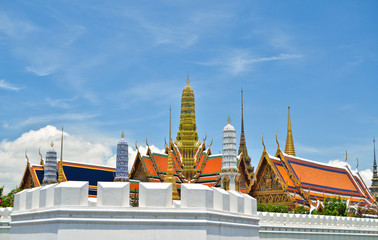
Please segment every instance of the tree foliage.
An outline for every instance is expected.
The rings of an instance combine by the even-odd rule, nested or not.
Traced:
[[[324,201],[324,215],[339,216],[347,216],[348,214],[347,208],[346,201],[341,199],[340,195],[339,197],[335,197],[331,198],[327,197]]]
[[[294,210],[294,213],[297,214],[309,214],[310,211],[308,211],[310,210],[302,206],[298,206],[300,207],[296,207]]]
[[[10,191],[7,195],[3,195],[4,186],[2,187],[0,187],[0,191],[1,207],[13,207],[14,203],[14,194],[18,193],[21,189],[17,188],[14,189]]]
[[[274,205],[266,205],[259,203],[257,205],[257,210],[263,212],[273,212],[284,213],[288,213],[289,211],[287,206],[282,204]]]

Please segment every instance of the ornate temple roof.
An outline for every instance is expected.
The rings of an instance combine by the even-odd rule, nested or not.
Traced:
[[[130,179],[153,182],[163,182],[167,171],[167,162],[168,154],[154,153],[148,148],[146,155],[141,155],[138,151],[134,164],[130,173]],[[210,148],[205,149],[200,147],[196,155],[197,157],[195,166],[196,176],[190,181],[193,183],[200,183],[209,186],[220,186],[219,177],[219,173],[222,167],[222,154],[212,155]],[[181,189],[181,183],[186,183],[187,181],[182,174],[182,167],[180,157],[177,147],[172,143],[171,148],[173,160],[173,172],[176,179],[177,188]],[[239,171],[242,171],[243,176],[249,176],[247,170],[247,166],[241,154],[237,157]],[[242,188],[241,191],[246,192],[247,188]],[[247,185],[251,182],[248,178]]]
[[[304,205],[315,205],[318,200],[322,201],[327,197],[339,196],[350,201],[351,204],[360,204],[364,205],[374,203],[373,197],[358,173],[353,173],[348,166],[342,167],[331,166],[331,165],[289,155],[283,152],[278,148],[276,156],[272,156],[264,152],[258,167],[253,181],[252,192],[264,189],[258,186],[264,181],[260,181],[266,176],[265,170],[267,164],[271,167],[275,176],[282,187],[283,191],[291,197],[291,201],[295,204]],[[259,192],[259,195],[270,194],[270,188],[265,188],[265,190]]]

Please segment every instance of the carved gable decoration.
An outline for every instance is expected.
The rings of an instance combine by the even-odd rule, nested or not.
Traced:
[[[280,183],[279,182],[278,178],[270,165],[266,164],[260,179],[258,182],[256,189],[256,191],[266,191],[279,190],[283,190]]]

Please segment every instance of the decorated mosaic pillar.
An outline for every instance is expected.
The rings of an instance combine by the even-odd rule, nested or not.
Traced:
[[[51,149],[46,152],[46,158],[44,172],[43,184],[45,185],[47,184],[56,183],[57,181],[57,153],[54,149],[53,147],[54,145],[52,141],[51,145]]]
[[[128,174],[128,145],[125,139],[124,138],[124,134],[123,131],[121,136],[122,138],[117,145],[116,167],[116,169],[115,177],[114,181],[119,182],[124,182],[129,181]]]

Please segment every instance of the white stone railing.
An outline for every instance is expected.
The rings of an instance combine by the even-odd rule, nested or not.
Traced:
[[[269,239],[281,239],[285,238],[298,239],[332,239],[339,240],[352,239],[378,239],[378,219],[331,216],[299,214],[278,213],[262,212],[258,212],[258,216],[260,219],[260,238]]]
[[[0,218],[2,221],[9,220],[10,220],[10,216],[13,210],[13,208],[9,207],[5,208],[0,208]]]
[[[258,212],[258,216],[260,219],[260,225],[269,226],[299,226],[316,227],[318,226],[332,228],[338,227],[339,228],[344,228],[367,229],[378,230],[378,219],[347,217],[331,216],[319,215],[298,214],[280,213]]]
[[[8,240],[9,238],[10,229],[10,225],[11,217],[10,216],[12,212],[13,208],[8,207],[6,208],[0,208],[0,240]]]

